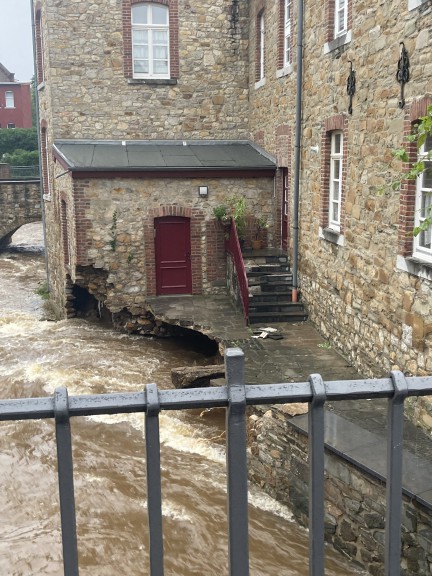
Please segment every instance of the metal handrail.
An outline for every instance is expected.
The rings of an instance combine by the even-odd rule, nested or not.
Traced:
[[[249,290],[248,281],[242,255],[240,243],[234,219],[231,219],[231,225],[229,235],[225,242],[225,249],[232,257],[238,282],[245,320],[247,325],[249,322]]]
[[[407,377],[395,370],[389,378],[324,382],[320,375],[312,374],[307,382],[260,385],[246,385],[244,378],[244,354],[239,348],[230,348],[225,353],[226,387],[173,390],[158,390],[156,384],[149,384],[140,392],[68,397],[67,388],[58,388],[52,397],[5,400],[0,400],[0,421],[55,418],[64,570],[64,576],[79,576],[78,554],[73,471],[72,442],[70,418],[77,416],[141,412],[145,414],[145,429],[148,505],[150,576],[163,576],[164,572],[160,453],[159,415],[161,410],[221,407],[227,408],[226,418],[227,488],[229,559],[229,576],[249,576],[248,527],[247,451],[246,410],[248,405],[308,402],[309,520],[309,576],[324,576],[324,407],[326,401],[362,398],[388,398],[387,491],[384,576],[400,576],[402,498],[403,404],[407,396],[430,395],[432,391],[432,377]]]

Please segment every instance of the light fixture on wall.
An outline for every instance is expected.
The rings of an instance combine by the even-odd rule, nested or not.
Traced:
[[[208,186],[199,186],[199,190],[198,190],[200,199],[201,198],[207,198],[208,196]]]

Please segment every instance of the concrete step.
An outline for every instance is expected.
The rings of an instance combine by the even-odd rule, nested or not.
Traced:
[[[269,313],[280,312],[284,313],[293,312],[299,312],[304,313],[304,306],[300,303],[294,303],[291,301],[286,300],[272,301],[257,301],[253,298],[249,300],[249,313],[256,313],[263,312]]]
[[[273,291],[265,292],[267,291],[250,291],[249,294],[250,301],[259,302],[277,302],[280,300],[288,301],[291,302],[292,292],[292,288],[287,288],[284,290],[279,292]]]
[[[249,323],[252,324],[257,324],[257,323],[262,325],[270,323],[295,322],[299,322],[307,320],[307,315],[306,311],[293,311],[291,312],[249,312]]]
[[[256,264],[249,266],[245,267],[247,275],[256,275],[260,274],[263,275],[270,274],[268,275],[279,274],[286,274],[290,272],[289,267],[287,263],[285,264],[276,263],[274,264],[268,264],[256,265]]]

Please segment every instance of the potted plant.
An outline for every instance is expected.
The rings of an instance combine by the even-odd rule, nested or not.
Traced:
[[[237,233],[240,243],[244,242],[246,230],[246,199],[242,196],[237,195],[227,198],[227,201],[229,212],[235,223],[236,227]]]
[[[252,248],[256,250],[260,249],[262,246],[262,239],[263,241],[262,235],[263,231],[269,227],[269,224],[266,216],[262,216],[259,218],[255,219],[254,237],[252,241]]]
[[[215,217],[220,221],[223,226],[228,227],[231,225],[231,216],[229,213],[228,208],[226,205],[222,204],[215,207],[214,206],[213,212]]]

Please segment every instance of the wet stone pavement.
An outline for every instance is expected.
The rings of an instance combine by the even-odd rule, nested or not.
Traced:
[[[221,352],[228,347],[239,347],[245,352],[245,379],[248,384],[265,384],[287,382],[305,382],[312,373],[320,373],[325,381],[359,379],[363,377],[336,351],[320,335],[310,322],[269,324],[283,336],[280,340],[253,338],[253,333],[260,325],[246,326],[242,315],[226,295],[214,296],[167,296],[148,299],[151,310],[157,319],[198,331],[217,341]],[[381,478],[385,477],[386,461],[387,400],[383,399],[326,402],[326,444],[340,454],[357,461],[362,468]],[[409,495],[419,498],[432,509],[432,439],[429,435],[406,420],[404,428],[404,488]],[[307,417],[296,416],[290,421],[300,429],[307,431]]]

